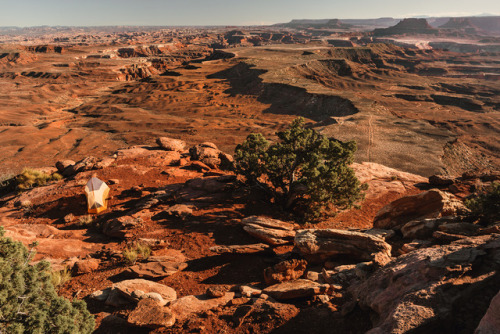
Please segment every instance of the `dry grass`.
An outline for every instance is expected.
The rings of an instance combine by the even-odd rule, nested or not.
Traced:
[[[51,281],[54,286],[56,288],[62,285],[70,280],[72,276],[70,271],[67,267],[63,270],[59,271],[53,271],[51,274]]]
[[[38,186],[42,186],[52,181],[57,181],[63,178],[61,175],[57,173],[50,174],[40,171],[28,168],[25,168],[16,178],[17,188],[21,190],[25,190],[33,188]]]

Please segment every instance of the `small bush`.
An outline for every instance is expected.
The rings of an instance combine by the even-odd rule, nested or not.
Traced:
[[[235,152],[236,171],[245,177],[247,183],[265,190],[270,193],[275,202],[281,205],[285,209],[290,210],[306,218],[315,219],[324,214],[332,213],[332,205],[337,209],[344,209],[352,207],[357,201],[363,198],[362,190],[366,188],[360,184],[353,171],[349,166],[352,162],[356,146],[355,142],[342,142],[322,135],[313,129],[304,128],[304,119],[298,117],[288,130],[277,133],[279,141],[273,144],[269,143],[261,134],[252,134],[241,144],[236,147]]]
[[[131,265],[135,264],[138,259],[145,260],[147,260],[151,254],[151,249],[149,246],[138,243],[133,247],[125,249],[122,253],[124,259],[127,264]]]
[[[470,211],[470,215],[473,219],[477,219],[483,224],[492,224],[500,221],[500,183],[494,181],[490,186],[486,188],[481,190],[471,198],[465,201],[465,205]]]
[[[33,188],[38,186],[42,186],[52,181],[57,181],[63,178],[61,175],[57,173],[50,174],[40,171],[32,169],[26,168],[16,177],[17,188],[21,190],[25,190]]]
[[[122,253],[124,259],[126,263],[130,265],[134,265],[136,262],[138,258],[138,254],[137,250],[133,249],[127,248]]]
[[[136,246],[136,250],[143,260],[147,260],[151,254],[151,249],[149,246],[140,244],[137,244]]]
[[[0,226],[0,333],[18,334],[27,333],[42,333],[46,334],[67,333],[92,333],[95,326],[94,318],[87,309],[85,302],[78,300],[70,301],[57,295],[55,288],[51,281],[51,275],[50,264],[46,261],[41,261],[34,265],[30,265],[34,252],[26,249],[20,242],[16,242],[9,238],[4,237],[4,230]]]
[[[64,270],[60,271],[53,271],[51,274],[51,281],[54,287],[58,288],[61,284],[62,285],[70,280],[72,276],[70,270],[66,267]]]

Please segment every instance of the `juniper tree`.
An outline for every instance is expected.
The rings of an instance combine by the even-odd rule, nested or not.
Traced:
[[[356,150],[356,143],[352,141],[344,142],[322,135],[313,129],[304,127],[304,119],[298,118],[293,122],[288,130],[277,133],[278,142],[271,144],[260,134],[250,134],[242,144],[237,146],[235,151],[236,171],[245,177],[247,184],[257,185],[271,193],[276,203],[281,204],[283,208],[299,213],[308,218],[317,218],[327,211],[328,206],[334,206],[338,209],[345,209],[350,207],[357,201],[363,198],[362,187],[353,170],[349,166],[353,161],[353,157]]]
[[[31,266],[30,262],[34,254],[32,250],[28,251],[22,244],[5,237],[3,229],[0,225],[0,334],[13,333],[61,334],[90,333],[94,330],[95,323],[93,317],[86,308],[85,302],[78,300],[70,301],[57,295],[54,287],[51,282],[50,265],[47,261],[41,261]]]

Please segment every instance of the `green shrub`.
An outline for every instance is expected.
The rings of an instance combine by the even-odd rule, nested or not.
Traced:
[[[465,201],[465,205],[470,211],[470,216],[474,219],[479,219],[480,222],[484,224],[490,224],[495,223],[500,221],[500,183],[495,182],[485,189],[481,190],[471,198]]]
[[[93,317],[86,308],[85,302],[78,300],[70,301],[57,295],[51,280],[50,264],[44,260],[34,265],[29,264],[33,255],[33,251],[29,251],[21,244],[3,236],[5,231],[0,226],[0,333],[45,333],[49,334],[56,333],[90,333],[94,330],[95,322]]]
[[[16,178],[17,188],[21,190],[25,190],[40,186],[46,185],[48,182],[55,181],[62,179],[61,175],[57,173],[49,174],[41,171],[28,168],[25,168]]]
[[[338,209],[344,209],[352,207],[357,201],[363,198],[363,190],[366,186],[361,186],[353,171],[349,166],[353,161],[353,156],[356,149],[356,142],[343,142],[323,136],[313,129],[304,128],[304,119],[298,117],[288,130],[277,133],[279,141],[271,145],[261,134],[252,134],[241,144],[236,147],[235,153],[236,171],[245,177],[248,184],[260,186],[271,194],[275,202],[280,204],[284,208],[292,211],[306,218],[318,218],[323,214],[330,212],[333,205]]]

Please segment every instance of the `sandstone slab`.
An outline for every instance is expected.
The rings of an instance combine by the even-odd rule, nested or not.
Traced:
[[[333,229],[309,229],[307,230],[298,230],[295,239],[295,246],[300,253],[307,259],[313,262],[321,262],[336,256],[348,256],[356,260],[373,261],[383,266],[391,260],[391,246],[381,238],[365,233],[341,230]]]

